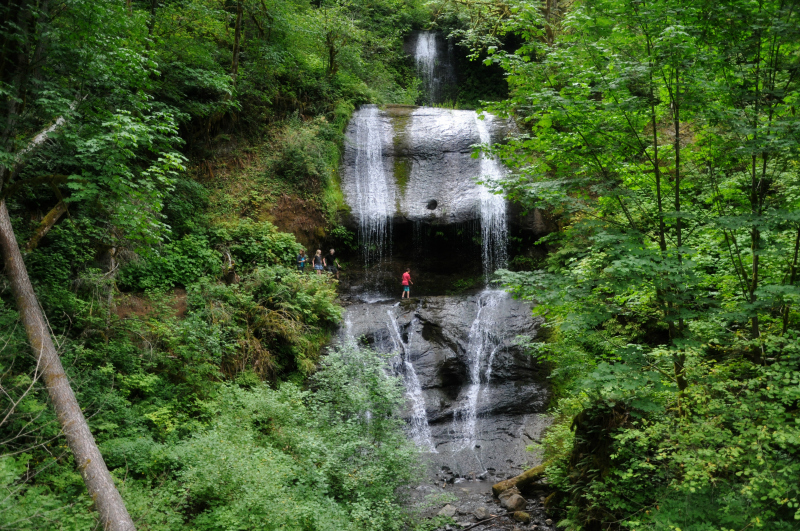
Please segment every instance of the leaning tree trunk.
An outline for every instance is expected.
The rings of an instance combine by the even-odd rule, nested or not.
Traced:
[[[22,321],[33,350],[38,359],[44,380],[68,444],[75,458],[77,465],[98,512],[104,529],[111,531],[127,531],[136,530],[133,522],[105,464],[74,394],[55,348],[44,316],[32,287],[10,220],[5,201],[0,199],[0,250],[4,258],[6,275],[9,279]]]
[[[25,247],[26,254],[30,252],[36,248],[41,240],[52,228],[56,224],[63,214],[67,212],[67,208],[66,203],[61,199],[48,213],[42,220]]]

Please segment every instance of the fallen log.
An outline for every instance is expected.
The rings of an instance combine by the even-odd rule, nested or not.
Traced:
[[[545,473],[545,468],[548,463],[545,463],[526,471],[519,475],[497,483],[492,486],[492,491],[495,497],[499,497],[501,493],[515,487],[522,489],[537,480],[543,477]]]

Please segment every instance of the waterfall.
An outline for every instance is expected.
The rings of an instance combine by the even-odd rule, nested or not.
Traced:
[[[489,383],[491,376],[492,365],[496,353],[502,344],[494,334],[497,316],[495,310],[506,295],[503,291],[493,290],[485,290],[477,297],[478,310],[469,330],[467,348],[468,374],[469,382],[467,386],[466,395],[460,408],[455,412],[454,423],[454,430],[461,449],[470,449],[474,446],[477,436],[477,412],[479,399],[485,385]],[[481,374],[485,362],[486,367]]]
[[[366,105],[354,114],[356,143],[355,166],[355,190],[359,228],[358,232],[359,242],[366,264],[382,261],[387,247],[391,241],[391,219],[394,209],[393,198],[389,191],[383,158],[383,130],[377,105]]]
[[[497,160],[488,156],[482,152],[480,158],[481,179],[487,184],[480,186],[480,212],[483,268],[486,281],[490,280],[491,275],[495,270],[507,267],[507,249],[508,235],[505,200],[502,195],[492,193],[487,185],[499,182],[504,174],[503,168]],[[486,146],[491,146],[491,137],[487,121],[491,119],[489,115],[485,115],[485,119],[480,119],[476,113],[475,120],[481,143]]]
[[[435,65],[437,56],[436,35],[432,32],[419,32],[414,56],[417,72],[424,84],[429,98],[433,101],[436,91]]]
[[[412,416],[409,428],[410,436],[417,446],[429,452],[437,453],[433,443],[420,383],[410,357],[410,349],[413,337],[413,326],[419,321],[415,317],[412,321],[409,330],[407,342],[403,341],[395,316],[391,310],[387,310],[392,337],[396,351],[401,355],[403,369],[402,371],[406,389],[406,394],[412,406]]]
[[[452,52],[449,45],[445,47],[440,47],[439,37],[436,32],[422,31],[417,34],[416,44],[414,48],[414,58],[418,77],[423,81],[424,100],[429,104],[442,103],[448,98],[451,86],[455,83],[455,76],[451,58]]]
[[[386,373],[403,378],[405,406],[403,415],[407,437],[423,453],[430,479],[438,482],[488,478],[496,474],[502,478],[536,457],[524,450],[531,440],[539,440],[543,426],[541,414],[546,410],[547,394],[543,373],[524,348],[509,340],[520,335],[535,336],[538,321],[531,320],[531,307],[499,290],[485,290],[477,295],[433,296],[421,298],[418,304],[413,305],[395,301],[357,302],[348,306],[341,333],[361,338],[374,349],[387,355]]]

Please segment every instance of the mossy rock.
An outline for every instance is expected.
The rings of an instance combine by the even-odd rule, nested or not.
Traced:
[[[530,523],[531,519],[529,513],[522,511],[517,511],[512,514],[514,521],[520,522],[526,524]]]

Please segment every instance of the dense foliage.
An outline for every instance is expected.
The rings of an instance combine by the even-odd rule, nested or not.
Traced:
[[[191,309],[186,320],[135,321],[127,325],[140,333],[148,331],[152,349],[149,353],[128,338],[119,337],[105,345],[68,345],[64,357],[72,361],[80,399],[90,413],[92,427],[108,465],[114,469],[129,510],[140,529],[398,529],[406,519],[396,500],[396,488],[409,480],[415,451],[405,437],[397,412],[403,401],[401,382],[384,374],[382,357],[367,350],[341,350],[330,353],[311,381],[326,392],[302,391],[296,384],[282,383],[276,391],[251,372],[240,373],[233,384],[220,381],[220,359],[236,349],[225,326],[211,326]],[[5,441],[12,452],[0,460],[2,488],[5,494],[0,506],[0,526],[17,529],[85,529],[93,526],[91,503],[58,438],[58,429],[44,401],[34,387],[19,403],[17,415],[3,430],[18,437]],[[18,375],[7,389],[13,394],[26,389],[31,382]],[[32,481],[19,482],[20,475]]]
[[[36,292],[54,333],[73,388],[138,527],[146,529],[241,529],[268,525],[288,529],[395,529],[405,521],[396,499],[396,487],[409,478],[412,449],[406,445],[396,414],[401,399],[396,382],[380,372],[383,360],[368,352],[335,352],[316,374],[322,351],[341,315],[331,279],[296,273],[292,263],[300,246],[293,235],[278,231],[267,214],[278,199],[296,198],[322,232],[344,233],[334,215],[342,202],[336,179],[343,130],[354,107],[361,102],[413,102],[418,92],[412,64],[402,51],[402,36],[429,16],[416,1],[344,2],[278,1],[256,2],[28,2],[19,0],[0,5],[0,92],[4,99],[0,145],[0,183]],[[94,526],[96,516],[60,432],[16,312],[6,276],[0,278],[0,373],[3,395],[0,410],[1,472],[0,527],[20,529],[86,529]],[[49,134],[45,143],[33,142],[42,130]],[[358,370],[342,365],[344,357]]]
[[[800,520],[800,460],[798,322],[798,284],[800,121],[795,108],[800,94],[800,14],[792,2],[705,2],[586,0],[553,18],[524,1],[499,21],[503,29],[526,39],[518,50],[491,46],[492,59],[507,70],[513,96],[494,110],[518,115],[525,130],[497,152],[515,171],[505,191],[530,208],[543,208],[558,216],[562,230],[542,242],[552,250],[543,270],[502,274],[512,292],[538,302],[550,329],[548,341],[535,347],[538,355],[552,364],[562,424],[549,432],[550,476],[558,491],[548,503],[563,510],[560,524],[567,529],[796,529]]]
[[[749,528],[796,529],[800,523],[800,315],[797,310],[800,243],[800,15],[794,1],[550,0],[546,2],[475,0],[332,0],[11,1],[0,4],[0,123],[0,196],[8,206],[25,261],[79,401],[133,517],[141,529],[400,529],[407,521],[397,501],[397,487],[410,480],[413,454],[400,429],[400,383],[384,374],[378,354],[347,348],[320,356],[341,313],[333,280],[295,271],[296,236],[277,230],[281,210],[320,240],[332,235],[352,239],[336,217],[343,204],[336,176],[346,121],[360,103],[414,103],[420,96],[412,62],[403,52],[403,36],[420,27],[441,28],[488,68],[458,58],[461,82],[454,106],[474,106],[480,99],[505,99],[486,108],[518,119],[518,135],[494,151],[514,172],[502,188],[510,199],[555,218],[560,230],[540,242],[550,251],[540,270],[501,273],[510,291],[536,302],[547,323],[546,341],[530,346],[551,367],[557,419],[545,443],[552,494],[547,503],[565,529],[740,530]],[[86,529],[96,525],[92,505],[62,437],[4,277],[0,275],[0,489],[0,528]],[[540,262],[522,257],[518,269]]]

